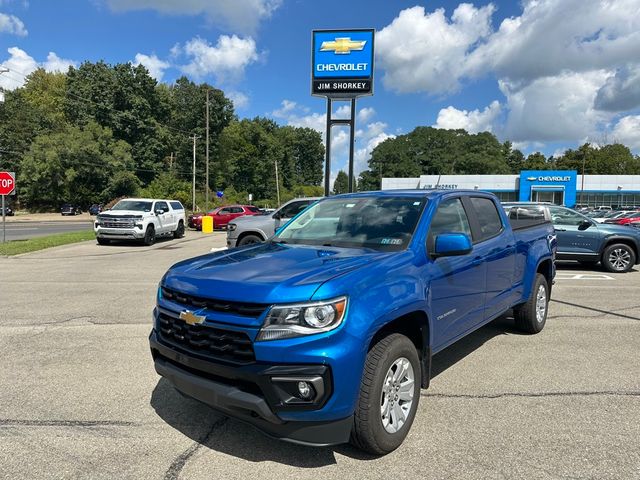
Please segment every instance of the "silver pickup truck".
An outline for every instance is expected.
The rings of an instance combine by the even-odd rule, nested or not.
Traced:
[[[319,199],[319,197],[310,197],[293,199],[271,214],[250,216],[243,216],[235,219],[228,224],[227,235],[227,247],[232,248],[245,245],[262,242],[274,235],[275,230],[313,203]]]

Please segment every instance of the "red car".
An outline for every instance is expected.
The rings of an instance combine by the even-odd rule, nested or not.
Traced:
[[[219,207],[206,213],[206,215],[213,217],[213,228],[216,229],[226,228],[229,222],[238,217],[246,215],[257,215],[262,213],[260,209],[251,205],[229,205],[227,206]],[[205,214],[199,213],[199,214],[188,215],[188,226],[197,230],[202,230],[202,218]]]
[[[636,212],[626,216],[622,218],[613,219],[604,223],[614,223],[620,225],[640,225],[640,212]]]

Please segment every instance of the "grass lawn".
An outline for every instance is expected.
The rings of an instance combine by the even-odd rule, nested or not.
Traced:
[[[34,238],[26,240],[18,240],[10,241],[0,245],[0,255],[14,255],[31,252],[57,246],[95,239],[95,235],[92,229],[84,231],[64,233]]]

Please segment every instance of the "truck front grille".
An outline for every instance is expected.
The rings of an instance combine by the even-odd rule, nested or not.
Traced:
[[[205,308],[212,311],[226,313],[255,318],[261,315],[269,305],[251,303],[237,302],[231,302],[194,296],[181,293],[174,290],[162,287],[162,296],[167,299],[186,306],[192,306],[198,308]]]
[[[246,333],[204,325],[189,325],[179,318],[163,313],[158,314],[158,332],[161,340],[165,343],[177,346],[188,351],[218,360],[222,360],[242,364],[247,364],[255,361],[255,356],[251,340]]]

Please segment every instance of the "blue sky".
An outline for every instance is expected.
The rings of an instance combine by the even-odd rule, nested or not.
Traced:
[[[365,169],[370,150],[387,137],[408,132],[420,124],[474,131],[491,130],[501,140],[511,140],[526,153],[539,150],[549,155],[588,141],[599,143],[616,140],[628,145],[636,152],[640,151],[640,0],[539,0],[463,3],[451,1],[325,1],[321,3],[302,0],[71,0],[54,2],[42,0],[0,0],[0,62],[13,71],[0,76],[0,86],[11,89],[19,85],[23,78],[16,72],[28,73],[38,66],[55,71],[83,61],[138,62],[145,64],[159,81],[171,82],[184,73],[196,81],[206,81],[223,89],[234,100],[239,117],[268,116],[282,123],[324,129],[325,101],[310,95],[310,31],[317,28],[376,28],[375,96],[359,99],[356,154],[357,170]],[[334,173],[345,165],[348,130],[336,128],[334,132]],[[345,105],[336,113],[347,114]]]

